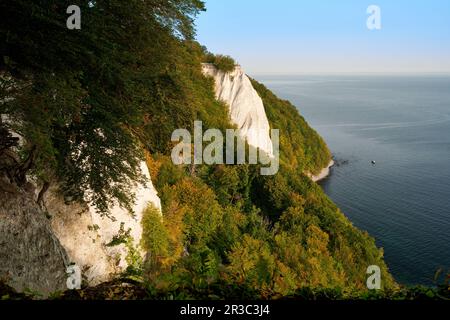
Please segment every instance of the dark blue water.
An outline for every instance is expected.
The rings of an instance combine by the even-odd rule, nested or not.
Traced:
[[[340,165],[333,168],[331,176],[322,183],[324,190],[356,226],[369,232],[377,240],[377,245],[384,248],[385,259],[392,273],[398,282],[411,285],[416,284],[433,285],[434,274],[440,267],[445,272],[450,270],[450,76],[263,76],[257,78],[281,97],[294,103],[306,119],[325,139]],[[372,159],[376,161],[376,165],[371,164]]]

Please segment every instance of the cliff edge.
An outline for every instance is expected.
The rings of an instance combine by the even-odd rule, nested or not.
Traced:
[[[213,77],[215,81],[215,94],[217,99],[226,103],[229,107],[229,113],[232,123],[236,125],[240,131],[241,137],[247,140],[248,144],[262,150],[273,158],[273,147],[269,132],[270,132],[270,126],[265,111],[263,101],[253,87],[251,81],[240,66],[236,66],[232,72],[226,72],[219,70],[212,64],[204,63],[202,66],[203,73],[208,76]]]

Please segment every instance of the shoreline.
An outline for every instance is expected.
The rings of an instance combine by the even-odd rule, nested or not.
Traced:
[[[334,166],[335,164],[334,160],[332,159],[328,165],[327,167],[323,168],[321,172],[320,173],[316,175],[312,175],[310,174],[309,176],[313,182],[318,182],[328,177],[330,173],[330,168]]]

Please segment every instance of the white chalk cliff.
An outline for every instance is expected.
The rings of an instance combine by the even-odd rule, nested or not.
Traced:
[[[125,244],[109,245],[114,238],[120,235],[122,229],[132,240],[133,249],[143,257],[145,253],[139,248],[143,232],[141,223],[143,212],[148,205],[152,205],[161,211],[161,202],[152,183],[146,162],[141,162],[141,170],[147,181],[146,185],[134,184],[130,190],[136,196],[133,208],[134,216],[126,210],[118,206],[110,208],[111,218],[101,216],[91,205],[80,203],[67,204],[59,193],[55,184],[45,195],[44,202],[49,220],[45,216],[43,210],[36,204],[37,192],[40,188],[35,185],[33,177],[28,177],[30,189],[26,192],[9,184],[6,178],[0,175],[0,235],[0,278],[8,279],[9,284],[20,291],[26,287],[46,293],[66,289],[66,269],[68,265],[74,263],[81,269],[83,278],[90,286],[109,280],[119,272],[124,271],[128,265],[126,260],[130,246]],[[11,122],[6,115],[0,114],[0,120],[5,124]],[[18,137],[22,145],[23,139],[17,132],[12,132],[13,136]],[[12,190],[5,194],[5,190]]]
[[[229,112],[231,120],[240,130],[240,134],[242,138],[246,139],[249,145],[259,148],[264,151],[273,158],[273,147],[270,135],[270,128],[262,100],[256,91],[253,87],[251,82],[240,66],[236,66],[232,72],[224,72],[219,70],[212,64],[204,63],[202,66],[203,73],[208,76],[213,77],[215,81],[215,94],[217,99],[226,103],[229,107]]]
[[[271,157],[273,157],[273,147],[270,135],[270,126],[267,118],[262,100],[256,91],[253,87],[251,82],[240,66],[236,66],[232,72],[225,72],[218,70],[212,63],[202,63],[202,70],[205,75],[214,78],[216,99],[222,101],[228,105],[231,121],[240,129],[241,137],[247,140],[249,144],[264,151]],[[329,164],[317,175],[306,173],[315,183],[327,177],[334,162],[331,160]]]
[[[141,162],[140,168],[147,181],[145,185],[131,182],[131,191],[135,196],[135,202],[133,207],[134,215],[119,206],[110,208],[111,218],[103,216],[96,212],[95,208],[85,203],[79,203],[67,204],[57,190],[56,184],[45,194],[44,203],[49,216],[46,238],[53,237],[60,243],[67,258],[65,264],[75,263],[82,271],[83,279],[90,285],[95,285],[109,280],[119,272],[124,271],[128,265],[126,259],[130,249],[124,244],[110,246],[111,241],[120,234],[121,230],[128,233],[132,240],[133,247],[143,258],[144,252],[139,249],[143,231],[141,223],[143,212],[150,203],[161,212],[161,204],[157,192],[152,183],[149,171],[146,162]],[[26,276],[14,278],[12,283],[17,283],[16,288],[21,288],[22,280],[27,278],[27,274],[39,274],[39,270],[30,270],[22,273]],[[38,281],[34,283],[28,279],[28,283],[22,284],[41,289],[44,287]],[[36,199],[39,188],[32,183],[34,191],[27,196]],[[36,243],[26,243],[27,239],[20,239],[32,251]],[[3,240],[6,242],[14,239],[13,237],[5,238],[0,235],[0,244]],[[60,290],[65,288],[49,285],[49,290]],[[6,231],[15,228],[11,224],[3,226]],[[3,122],[9,121],[6,116],[0,115]],[[22,210],[39,210],[30,206]],[[14,136],[18,137],[22,140],[21,136],[14,132]],[[48,278],[41,281],[52,283]],[[30,182],[35,179],[29,177]]]
[[[324,179],[329,176],[331,169],[334,165],[335,164],[333,160],[331,160],[327,166],[328,167],[323,168],[317,175],[314,175],[310,173],[307,173],[307,176],[310,177],[311,180],[315,182],[318,182]]]
[[[54,192],[49,192],[45,200],[46,206],[51,216],[51,226],[56,236],[66,251],[70,262],[79,266],[86,281],[92,286],[109,280],[117,273],[125,270],[128,265],[126,259],[130,249],[124,244],[108,246],[114,238],[118,236],[120,230],[129,231],[134,246],[142,256],[144,254],[139,249],[140,242],[142,237],[142,227],[141,222],[144,209],[150,204],[161,210],[160,200],[150,179],[150,175],[146,163],[142,162],[140,168],[149,181],[144,185],[136,184],[131,191],[137,196],[133,208],[135,215],[131,215],[128,211],[118,206],[110,208],[113,219],[98,214],[94,207],[80,204],[66,205],[63,199]]]

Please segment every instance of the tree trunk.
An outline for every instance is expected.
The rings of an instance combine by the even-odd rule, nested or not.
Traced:
[[[45,181],[38,196],[37,201],[38,204],[41,208],[44,207],[44,196],[45,194],[49,188],[50,187],[50,183],[46,181]]]
[[[28,157],[20,166],[16,168],[14,176],[15,183],[19,186],[23,186],[27,181],[26,176],[27,172],[33,167],[36,154],[36,146],[33,146],[30,153]]]

